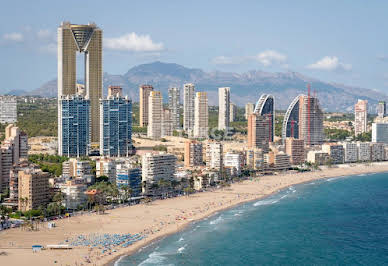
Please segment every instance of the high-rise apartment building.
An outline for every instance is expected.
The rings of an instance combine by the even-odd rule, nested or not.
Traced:
[[[108,88],[108,98],[111,97],[122,97],[122,87],[120,86],[114,86],[110,85]]]
[[[243,154],[239,152],[235,152],[231,151],[229,152],[227,152],[224,156],[223,162],[225,167],[229,167],[234,168],[234,172],[238,175],[242,174],[241,173],[241,171],[244,165],[244,161]]]
[[[344,162],[347,163],[353,163],[358,161],[358,150],[357,143],[347,142],[342,143],[344,150]]]
[[[326,144],[323,144],[322,147],[322,151],[328,153],[330,157],[331,163],[336,164],[340,164],[344,163],[345,152],[344,149],[343,145],[334,143],[330,143]]]
[[[212,169],[217,169],[215,170],[222,171],[223,169],[223,146],[221,142],[213,141],[209,141],[206,146],[206,166]]]
[[[269,138],[269,142],[273,142],[274,140],[275,126],[275,101],[273,96],[269,94],[262,94],[258,101],[257,101],[256,105],[254,109],[254,113],[255,113],[262,116],[266,116],[269,121],[268,120],[269,126],[269,131],[270,133]]]
[[[175,174],[176,164],[176,157],[173,155],[164,153],[156,154],[147,153],[142,156],[142,182],[146,184],[143,188],[143,193],[147,194],[152,193],[152,184],[157,184],[160,180],[169,181],[173,180]]]
[[[368,105],[368,101],[366,100],[361,100],[359,99],[357,103],[355,105],[355,120],[354,124],[355,136],[367,132],[367,123]]]
[[[181,128],[180,123],[180,89],[176,87],[171,87],[173,88],[169,88],[168,93],[168,103],[169,109],[171,112],[172,121],[173,125],[173,130],[178,130]]]
[[[203,164],[203,147],[202,143],[194,140],[186,140],[185,144],[184,157],[184,163],[185,167],[192,167],[199,166]]]
[[[380,101],[378,104],[377,109],[377,113],[379,118],[383,118],[386,114],[386,102],[384,101]]]
[[[304,144],[308,146],[313,145],[318,145],[323,143],[324,139],[323,114],[322,110],[320,106],[318,98],[311,96],[301,95],[299,98],[299,130],[298,128],[299,135],[299,139],[304,139]]]
[[[292,138],[290,137],[285,139],[285,146],[286,154],[290,156],[290,160],[291,164],[296,165],[304,163],[305,159],[304,146],[304,140]]]
[[[235,105],[236,104],[230,103],[230,120],[228,121],[233,122],[236,120],[237,112],[237,106]]]
[[[170,109],[166,109],[164,110],[163,111],[162,131],[162,137],[168,136],[172,136],[173,134],[173,115]]]
[[[21,211],[27,211],[33,209],[37,209],[41,206],[44,207],[49,201],[49,182],[50,174],[34,167],[33,167],[18,171],[18,195],[19,199],[18,204],[18,209]]]
[[[100,120],[99,101],[102,97],[103,79],[102,56],[102,30],[94,24],[82,25],[71,24],[68,22],[63,22],[58,29],[58,101],[61,101],[62,96],[76,95],[76,72],[76,56],[77,52],[85,54],[84,78],[85,82],[86,97],[90,102],[90,110],[89,115],[90,123],[90,139],[91,143],[99,144],[100,130]],[[63,122],[61,119],[62,112],[58,108],[58,127]],[[59,151],[63,145],[59,138]],[[62,131],[60,127],[58,131]]]
[[[121,97],[119,93],[111,93],[111,96],[109,96],[105,99],[100,99],[100,110],[101,126],[100,135],[100,155],[118,157],[131,155],[132,151],[132,101],[126,97]]]
[[[372,142],[377,143],[383,143],[388,144],[388,123],[373,123],[372,126]]]
[[[184,93],[183,114],[183,128],[191,137],[194,126],[194,105],[195,89],[194,84],[190,83],[186,83],[188,84],[184,84]]]
[[[58,111],[59,109],[59,120],[58,141],[59,145],[58,150],[59,155],[63,156],[74,157],[87,156],[89,151],[90,141],[90,125],[89,121],[90,105],[90,101],[79,95],[68,95],[62,97],[59,101]]]
[[[248,120],[249,115],[253,113],[254,109],[254,107],[255,107],[253,103],[247,103],[245,106],[245,119]]]
[[[219,106],[218,125],[218,129],[221,130],[228,130],[229,126],[230,116],[230,88],[228,87],[221,87],[223,88],[219,88],[218,92],[219,100]]]
[[[357,143],[358,149],[358,160],[362,162],[365,161],[370,161],[371,159],[371,146],[369,142],[359,142]]]
[[[125,164],[117,164],[116,171],[117,174],[116,179],[116,184],[118,188],[122,193],[126,193],[125,188],[126,187],[131,189],[131,193],[130,196],[132,197],[136,197],[140,196],[142,189],[141,190],[142,184],[142,169],[139,167],[133,167],[132,165],[123,163]]]
[[[269,146],[270,138],[272,133],[271,126],[271,118],[267,115],[260,115],[256,113],[252,113],[248,119],[248,139],[247,144],[248,148],[257,148],[262,149],[263,152],[266,153],[269,151]]]
[[[147,127],[148,125],[148,121],[149,115],[148,110],[149,112],[149,105],[148,107],[149,101],[149,96],[151,92],[152,90],[153,92],[153,87],[150,85],[141,85],[139,88],[139,126],[142,127]]]
[[[151,91],[149,95],[148,106],[148,121],[147,136],[153,139],[158,139],[162,137],[162,133],[163,117],[164,114],[163,109],[163,102],[162,95],[160,91]]]
[[[0,123],[13,123],[17,122],[17,102],[16,97],[12,96],[0,96]]]
[[[205,92],[198,92],[196,93],[195,102],[194,124],[194,129],[193,136],[196,138],[208,138],[208,130],[209,132],[208,123],[208,102],[207,93]]]
[[[96,177],[105,176],[106,176],[109,178],[109,182],[113,184],[116,183],[116,162],[114,159],[110,158],[101,158],[96,161]]]

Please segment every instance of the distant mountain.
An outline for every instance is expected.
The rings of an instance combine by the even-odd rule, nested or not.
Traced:
[[[172,86],[182,87],[184,83],[190,82],[195,84],[197,91],[208,91],[209,99],[209,104],[216,105],[218,100],[217,95],[217,88],[225,86],[231,87],[231,101],[241,106],[248,102],[255,103],[262,93],[269,93],[275,95],[276,109],[286,110],[293,98],[300,94],[307,94],[307,84],[311,83],[312,91],[316,91],[323,108],[329,111],[351,111],[355,102],[360,98],[369,100],[370,106],[370,110],[374,112],[375,106],[379,100],[388,100],[387,96],[381,92],[369,89],[353,87],[334,83],[329,83],[305,76],[296,72],[272,73],[254,70],[239,74],[240,73],[213,71],[215,72],[206,72],[200,69],[187,68],[177,64],[171,63],[153,62],[155,63],[144,64],[133,67],[128,72],[123,75],[112,75],[104,72],[104,93],[109,85],[119,85],[123,87],[124,93],[128,95],[136,101],[138,101],[138,87],[142,84],[152,84],[156,90],[161,90],[166,100],[168,88]],[[37,95],[55,97],[57,93],[57,84],[56,80],[51,80],[43,85],[39,88],[28,93],[30,95]]]

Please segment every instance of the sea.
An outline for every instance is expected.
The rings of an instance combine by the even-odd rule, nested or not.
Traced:
[[[114,264],[118,266],[138,265],[299,265],[388,265],[388,173],[380,173],[325,179],[290,187],[263,199],[247,203],[225,211],[220,212],[204,220],[191,224],[185,230],[155,242],[132,255],[121,258]]]

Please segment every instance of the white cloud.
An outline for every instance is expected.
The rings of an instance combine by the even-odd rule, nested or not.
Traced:
[[[49,44],[41,46],[40,48],[39,46],[39,51],[45,53],[56,54],[57,52],[57,44],[55,43],[49,43]]]
[[[287,58],[287,56],[280,53],[276,51],[272,50],[267,50],[263,52],[262,52],[252,58],[265,66],[269,66],[275,63],[282,63],[286,62]]]
[[[163,43],[154,43],[149,35],[138,35],[134,32],[120,36],[116,38],[106,38],[104,44],[106,48],[114,50],[126,51],[145,52],[151,52],[160,51],[164,49]]]
[[[321,59],[315,63],[308,65],[307,68],[312,69],[322,70],[329,71],[336,71],[340,70],[345,71],[349,71],[353,68],[351,64],[346,64],[339,61],[338,57],[334,56],[326,56]]]
[[[21,42],[25,39],[24,38],[23,34],[15,32],[13,33],[7,33],[3,35],[3,39],[8,41]]]
[[[46,39],[50,37],[52,36],[50,35],[52,35],[50,30],[46,29],[40,29],[37,33],[38,38],[42,39]]]
[[[240,64],[250,62],[258,62],[262,64],[264,66],[269,66],[275,64],[279,64],[283,67],[288,66],[288,65],[284,63],[287,61],[287,56],[276,51],[272,50],[267,50],[253,56],[237,56],[233,57],[221,56],[216,57],[211,60],[213,64],[226,65],[236,64]]]

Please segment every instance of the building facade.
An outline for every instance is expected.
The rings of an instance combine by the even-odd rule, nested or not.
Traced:
[[[381,118],[385,117],[386,113],[386,102],[384,101],[380,101],[377,106],[377,114],[379,118]]]
[[[232,122],[236,121],[237,111],[237,105],[233,104],[235,103],[230,103],[230,122]]]
[[[206,146],[206,166],[212,169],[219,170],[217,171],[222,171],[223,169],[223,146],[221,142],[211,141],[209,141]]]
[[[208,138],[208,134],[209,130],[208,125],[208,102],[207,93],[205,92],[198,92],[196,93],[195,102],[194,122],[194,126],[193,137],[196,138]]]
[[[299,99],[299,134],[298,138],[304,140],[305,145],[309,146],[314,145],[319,145],[323,143],[324,139],[323,114],[322,110],[320,106],[318,98],[316,97],[302,95]]]
[[[100,155],[114,157],[129,156],[132,152],[132,101],[126,97],[125,98],[118,95],[112,95],[100,100],[100,116],[101,120],[100,131]]]
[[[39,169],[33,168],[29,168],[18,172],[18,194],[19,198],[18,203],[18,207],[20,211],[27,211],[33,209],[38,209],[40,206],[45,207],[49,201],[49,183],[50,173],[43,172]]]
[[[171,113],[172,120],[172,124],[173,130],[177,130],[181,129],[180,122],[180,89],[176,87],[171,87],[173,88],[169,88],[168,93],[168,103],[169,109]]]
[[[191,137],[194,126],[194,104],[195,98],[194,100],[195,94],[195,88],[194,84],[190,83],[186,83],[188,84],[184,84],[184,89],[183,87],[184,92],[183,113],[183,128],[190,137]]]
[[[344,149],[344,162],[347,163],[353,163],[358,161],[358,150],[357,143],[346,142],[342,144]]]
[[[256,104],[254,111],[254,113],[263,116],[267,117],[269,126],[269,133],[270,131],[269,138],[269,142],[273,142],[274,141],[275,129],[275,104],[274,97],[271,95],[267,94],[263,94],[259,99]]]
[[[148,121],[147,136],[153,139],[159,139],[162,137],[163,115],[164,117],[163,106],[163,100],[162,95],[160,91],[151,91],[149,96],[148,107],[149,107],[148,114]]]
[[[366,100],[361,100],[359,99],[357,103],[355,105],[355,117],[354,126],[355,134],[356,136],[363,133],[367,132],[367,123],[368,105],[368,101]]]
[[[248,139],[247,144],[248,148],[257,148],[261,149],[265,153],[269,151],[269,146],[270,138],[272,134],[271,125],[271,120],[269,116],[265,115],[261,115],[254,113],[249,116],[248,121]]]
[[[290,160],[291,164],[296,165],[301,164],[305,162],[304,142],[304,140],[296,139],[291,137],[287,137],[285,141],[285,146],[286,154],[290,156]]]
[[[323,144],[322,147],[322,151],[329,154],[331,164],[340,164],[344,163],[344,156],[345,154],[344,149],[342,145],[333,143],[328,143],[330,144]]]
[[[149,110],[149,97],[152,90],[153,92],[153,86],[149,85],[141,85],[139,88],[139,126],[142,127],[146,127],[148,126]]]
[[[228,130],[229,126],[230,118],[230,88],[228,87],[223,87],[218,89],[219,103],[218,125],[218,130]]]
[[[372,142],[377,143],[375,142],[388,144],[388,123],[373,123],[372,126]]]
[[[194,167],[203,165],[203,147],[202,143],[194,140],[186,140],[185,144],[184,165],[184,166],[188,168],[190,167]]]
[[[13,123],[17,122],[17,102],[16,97],[12,96],[0,96],[0,123]]]
[[[247,103],[245,106],[245,119],[248,120],[249,115],[253,113],[254,109],[254,107],[255,107],[253,103]]]

